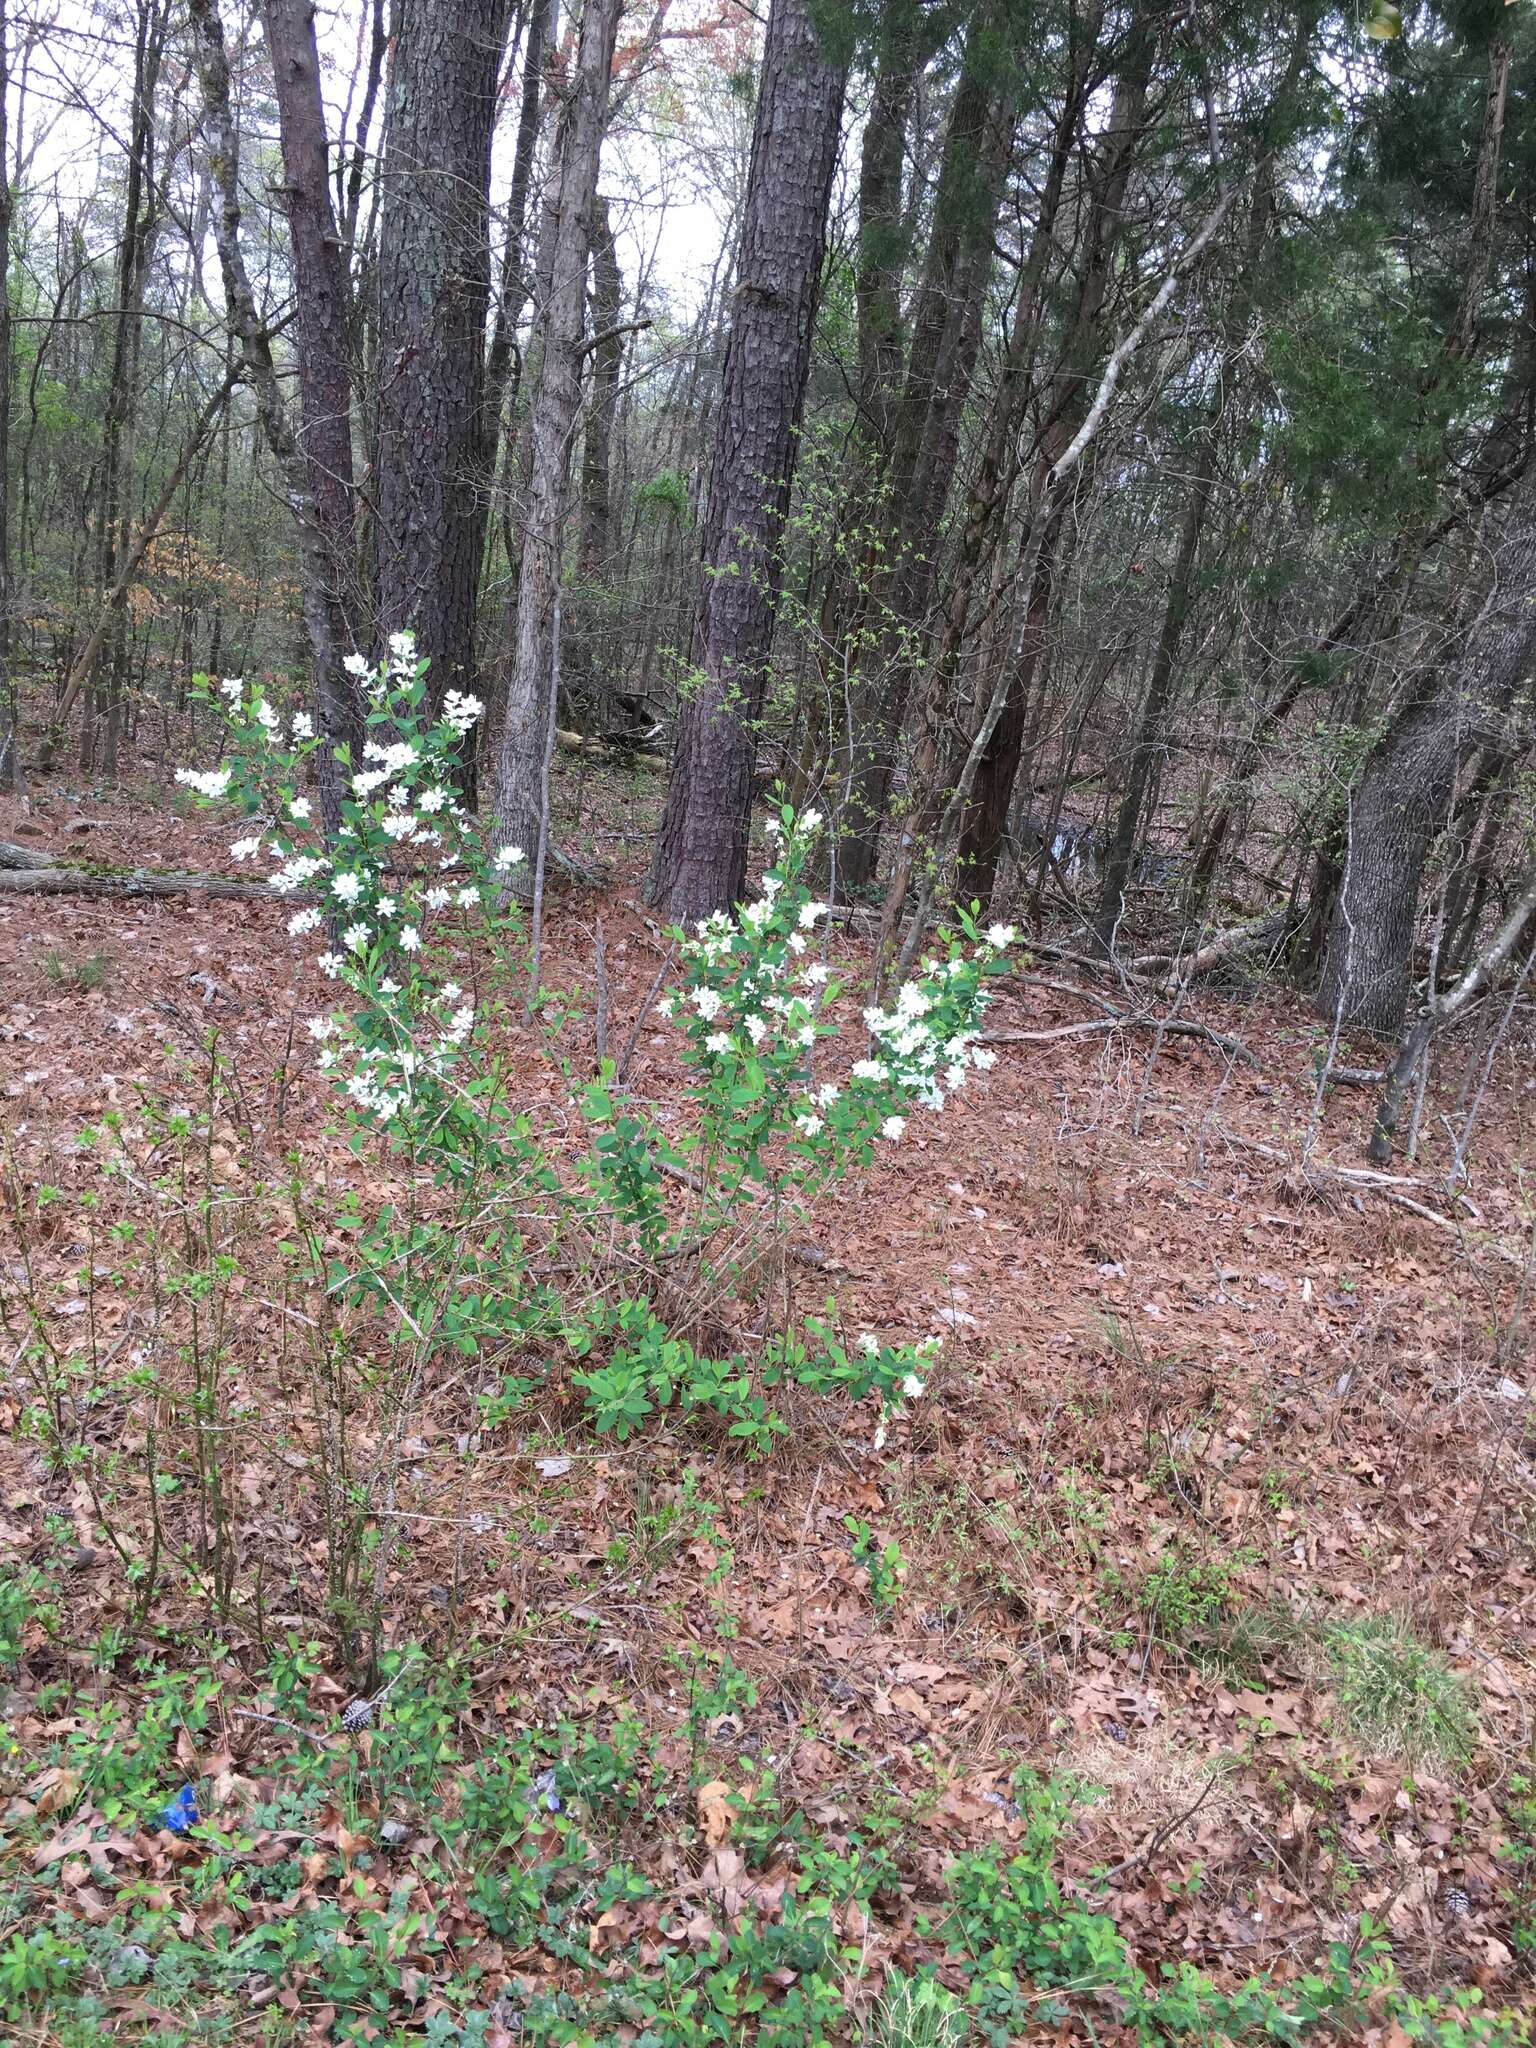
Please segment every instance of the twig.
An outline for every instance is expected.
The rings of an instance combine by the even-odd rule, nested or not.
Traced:
[[[1125,1859],[1100,1874],[1100,1882],[1107,1884],[1149,1859],[1165,1842],[1196,1814],[1217,1782],[1216,1772],[1212,1772],[1206,1778],[1195,1800],[1182,1812],[1164,1823],[1152,1833],[1141,1847]]]

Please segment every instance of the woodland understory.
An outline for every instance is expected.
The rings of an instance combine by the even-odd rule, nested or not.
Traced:
[[[677,2048],[1008,2048],[1009,2043],[1525,2043],[1536,2003],[1536,17],[1528,0],[1222,0],[634,0],[140,0],[0,5],[0,2040]]]

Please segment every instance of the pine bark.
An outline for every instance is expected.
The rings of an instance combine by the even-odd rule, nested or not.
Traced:
[[[756,753],[755,728],[766,694],[775,612],[782,575],[780,542],[788,505],[819,287],[827,216],[848,67],[846,55],[824,48],[806,0],[773,0],[765,44],[701,550],[702,581],[692,640],[697,685],[682,709],[669,788],[649,888],[650,899],[676,919],[693,920],[730,906],[744,891]]]
[[[431,697],[439,704],[449,688],[468,689],[475,673],[475,629],[485,452],[482,413],[485,332],[489,295],[489,191],[491,139],[510,0],[400,0],[387,105],[378,281],[376,584],[380,636],[411,629],[431,663]]]
[[[358,576],[352,425],[353,390],[348,323],[347,279],[328,173],[329,155],[312,0],[265,0],[266,29],[275,82],[284,173],[284,193],[292,243],[295,292],[295,336],[299,395],[298,450],[308,465],[310,501],[318,534],[324,587],[319,596],[331,618],[329,639],[342,652],[362,648],[368,637]],[[361,741],[361,725],[344,736],[355,749]]]
[[[311,466],[302,449],[278,378],[270,334],[257,305],[241,246],[239,138],[232,111],[228,57],[215,0],[188,0],[195,63],[203,102],[203,139],[209,173],[218,197],[211,213],[230,329],[239,342],[264,438],[281,471],[298,530],[303,616],[313,672],[318,730],[324,742],[316,757],[322,816],[327,831],[333,834],[340,822],[340,770],[336,756],[361,726],[359,695],[342,665],[346,651],[330,596],[336,577],[327,552],[327,537],[313,498]]]

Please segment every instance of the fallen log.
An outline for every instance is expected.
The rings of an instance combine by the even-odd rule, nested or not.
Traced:
[[[658,771],[666,770],[668,764],[666,758],[653,752],[634,749],[601,738],[581,734],[570,730],[557,728],[555,738],[562,750],[591,755],[618,766],[630,765]]]
[[[274,900],[272,891],[265,884],[211,875],[139,868],[116,870],[67,863],[48,852],[0,840],[0,893],[47,895],[74,894],[107,898],[164,897],[193,894],[215,899]]]

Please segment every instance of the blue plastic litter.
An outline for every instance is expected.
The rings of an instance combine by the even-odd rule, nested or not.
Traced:
[[[196,1790],[192,1783],[184,1785],[171,1801],[161,1811],[161,1825],[166,1831],[176,1835],[184,1835],[199,1819]]]

